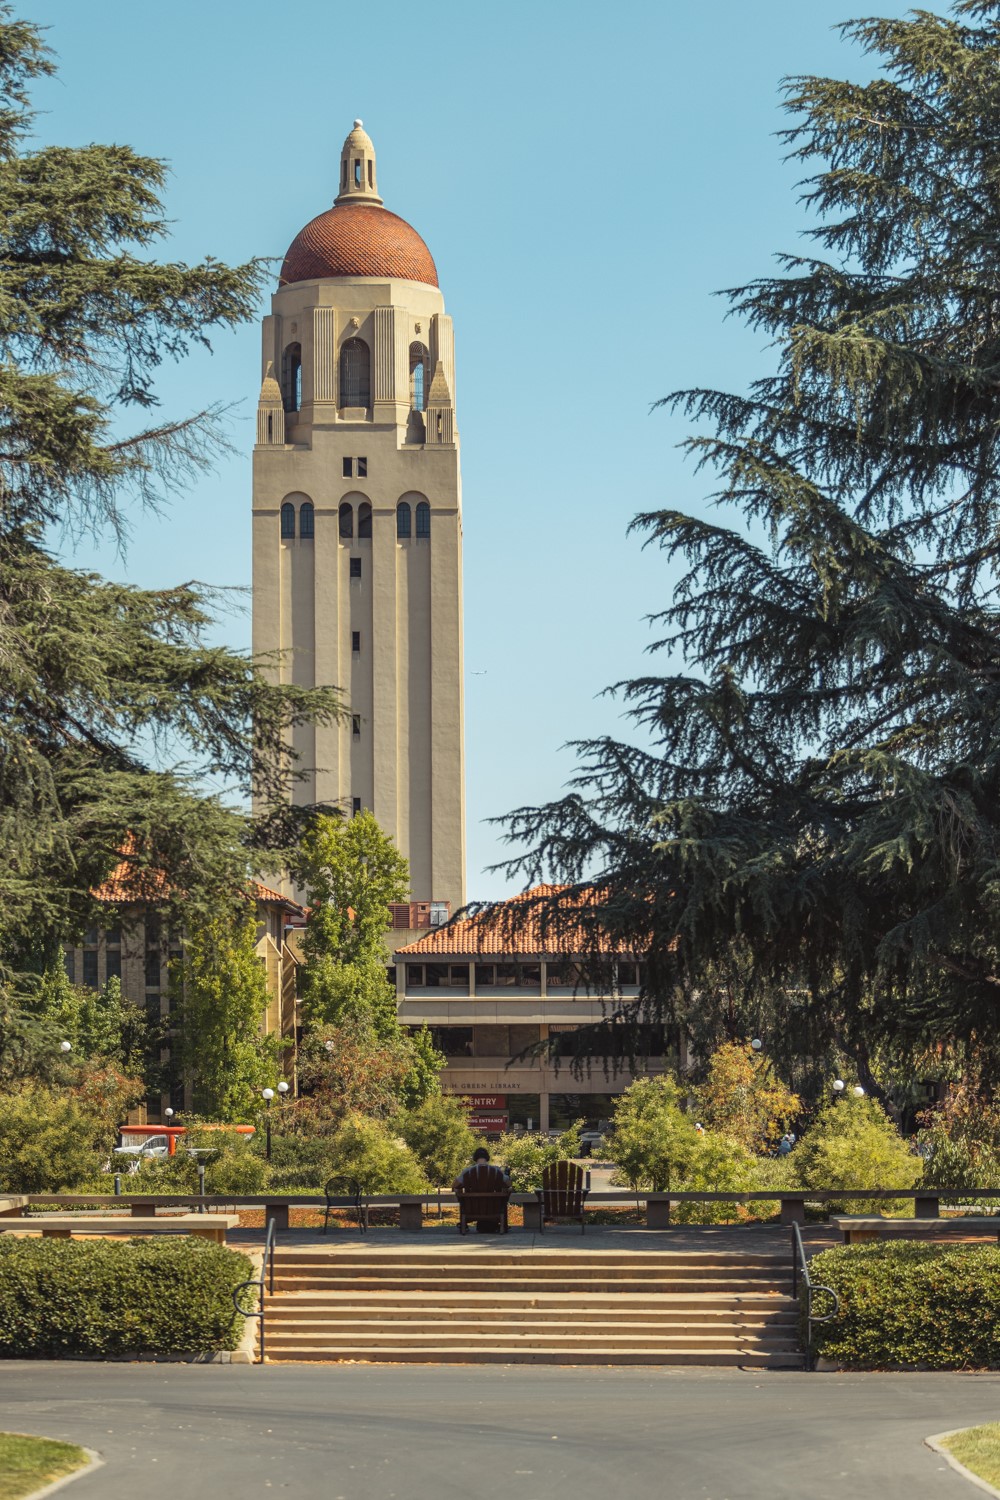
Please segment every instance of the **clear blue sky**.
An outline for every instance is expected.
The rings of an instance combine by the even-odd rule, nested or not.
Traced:
[[[333,200],[341,140],[359,115],[374,140],[385,205],[414,224],[431,248],[455,325],[464,486],[467,783],[470,897],[503,895],[505,882],[482,871],[503,852],[487,817],[557,795],[574,765],[567,739],[623,727],[604,685],[648,669],[646,615],[670,600],[669,569],[625,531],[634,513],[662,505],[700,508],[708,488],[677,451],[683,420],[648,408],[670,389],[704,384],[739,389],[768,365],[759,337],[730,321],[713,292],[769,271],[774,251],[798,249],[803,217],[780,143],[779,79],[790,72],[867,77],[871,68],[832,28],[854,13],[844,0],[723,0],[695,6],[671,0],[516,0],[490,7],[447,0],[429,9],[393,0],[363,8],[310,0],[280,6],[260,0],[178,0],[157,8],[125,0],[22,0],[16,12],[49,27],[61,74],[36,89],[38,139],[65,144],[118,141],[171,162],[167,207],[175,229],[166,252],[178,258],[280,256],[301,226]],[[259,371],[258,328],[250,325],[162,374],[163,412],[173,415],[215,400],[243,402],[232,435],[241,452],[156,518],[137,514],[126,559],[108,546],[76,549],[78,563],[152,587],[195,577],[220,585],[248,585],[250,577],[250,449]],[[230,616],[221,631],[232,645],[249,645],[249,616]],[[883,0],[876,13],[901,16],[908,7]]]

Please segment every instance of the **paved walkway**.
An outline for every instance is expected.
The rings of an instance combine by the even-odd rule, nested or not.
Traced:
[[[291,1229],[277,1232],[278,1247],[285,1246],[381,1251],[402,1250],[468,1255],[483,1251],[528,1252],[532,1251],[657,1252],[681,1252],[716,1251],[791,1254],[791,1229],[768,1225],[675,1226],[667,1230],[648,1230],[637,1227],[622,1228],[588,1227],[584,1235],[573,1225],[549,1227],[543,1235],[513,1228],[508,1235],[471,1233],[460,1237],[454,1224],[434,1228],[429,1224],[419,1231],[406,1232],[394,1227],[373,1228],[363,1235],[359,1231],[331,1226],[328,1235],[320,1229]],[[809,1253],[841,1243],[841,1235],[827,1224],[807,1225],[801,1233]],[[233,1245],[262,1246],[264,1229],[243,1229],[231,1232],[227,1241]]]
[[[220,1500],[288,1493],[310,1500],[474,1500],[493,1495],[520,1500],[659,1500],[971,1500],[977,1492],[921,1443],[931,1433],[995,1418],[1000,1404],[1000,1377],[954,1375],[835,1375],[682,1370],[497,1367],[210,1367],[2,1362],[0,1368],[2,1427],[88,1444],[103,1453],[107,1466],[67,1488],[67,1500]]]

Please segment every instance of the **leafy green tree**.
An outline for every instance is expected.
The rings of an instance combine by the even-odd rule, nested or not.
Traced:
[[[790,1156],[796,1173],[804,1187],[840,1189],[908,1188],[917,1185],[923,1177],[923,1161],[910,1149],[878,1102],[866,1096],[856,1097],[849,1093],[826,1104]],[[842,1212],[876,1212],[878,1207],[869,1200],[858,1199],[839,1205]]]
[[[521,1134],[505,1133],[496,1142],[492,1151],[493,1159],[507,1169],[514,1192],[532,1192],[541,1187],[543,1169],[552,1162],[578,1156],[580,1152],[580,1131],[583,1121],[577,1121],[571,1129],[554,1139],[535,1134]]]
[[[397,1116],[394,1124],[416,1158],[429,1183],[436,1187],[450,1187],[458,1173],[470,1161],[472,1153],[479,1141],[469,1124],[467,1111],[457,1099],[438,1093]]]
[[[17,1193],[35,1193],[71,1190],[95,1175],[101,1168],[115,1140],[117,1118],[98,1115],[69,1094],[33,1083],[13,1094],[0,1094],[0,1190]]]
[[[404,1141],[394,1136],[386,1126],[377,1120],[362,1115],[349,1115],[344,1119],[331,1140],[328,1161],[329,1178],[341,1193],[351,1192],[357,1187],[368,1193],[417,1193],[426,1191],[428,1184],[415,1157]]]
[[[273,1082],[276,1070],[276,1042],[262,1032],[269,997],[265,972],[256,952],[256,917],[253,902],[239,898],[234,902],[218,901],[215,913],[192,920],[185,931],[184,958],[176,963],[171,979],[171,1011],[179,1020],[178,1039],[184,1073],[192,1080],[195,1110],[209,1118],[238,1124],[256,1118],[262,1107],[261,1090]]]
[[[390,903],[406,900],[409,883],[408,865],[369,811],[347,819],[319,815],[304,833],[291,870],[296,880],[309,893],[310,917],[302,944],[306,961],[301,977],[301,989],[306,1016],[318,1023],[367,1017],[380,1033],[388,1037],[397,1032],[396,995],[386,976],[385,936],[391,925]]]
[[[446,1057],[434,1044],[431,1032],[426,1025],[413,1029],[401,1028],[409,1050],[411,1064],[401,1090],[402,1104],[409,1109],[441,1094],[440,1074],[446,1065]]]
[[[362,1018],[312,1030],[304,1039],[299,1052],[299,1078],[302,1094],[288,1114],[288,1127],[300,1133],[331,1134],[347,1115],[364,1115],[386,1121],[397,1113],[403,1100],[413,1064],[412,1052],[402,1030],[385,1038],[368,1021]]]
[[[648,952],[648,992],[665,1015],[693,1015],[719,961],[737,953],[783,1003],[782,1029],[800,1052],[836,1045],[853,1058],[868,1089],[870,1049],[884,1039],[973,1039],[992,1056],[990,1087],[1000,1074],[996,1019],[1000,980],[1000,886],[995,877],[1000,825],[998,586],[1000,555],[1000,336],[997,331],[1000,141],[995,128],[1000,15],[996,0],[959,0],[947,14],[853,21],[843,30],[876,64],[869,83],[803,76],[787,82],[788,150],[806,172],[809,250],[783,257],[779,272],[730,292],[732,306],[775,351],[775,366],[745,394],[693,389],[667,399],[698,425],[688,450],[714,479],[714,516],[664,509],[639,516],[634,526],[684,570],[657,620],[655,649],[671,653],[671,665],[619,685],[639,729],[633,743],[605,737],[579,743],[580,768],[565,798],[511,814],[512,870],[531,880],[552,874],[570,886],[549,900],[550,920],[589,890],[606,929]],[[617,1045],[612,1026],[591,1039],[604,1051]]]
[[[605,1152],[631,1187],[659,1191],[676,1188],[693,1161],[698,1148],[698,1136],[695,1125],[682,1108],[683,1097],[679,1085],[669,1076],[636,1079],[618,1099],[611,1133],[605,1140]]]
[[[146,591],[60,564],[49,543],[62,527],[128,534],[130,505],[157,507],[226,447],[222,407],[179,416],[158,413],[154,380],[158,365],[253,317],[269,272],[262,261],[231,267],[209,257],[197,265],[155,260],[155,247],[170,231],[160,198],[166,164],[120,145],[30,148],[29,90],[54,68],[37,26],[15,19],[0,5],[0,575],[3,579],[0,645],[0,966],[37,969],[93,911],[89,893],[117,862],[127,835],[138,887],[153,868],[167,873],[164,900],[179,909],[209,911],[220,890],[237,889],[256,858],[253,845],[287,838],[289,815],[256,824],[201,789],[204,772],[240,791],[251,787],[265,809],[283,805],[295,774],[287,733],[296,722],[331,719],[340,712],[335,691],[272,684],[251,660],[210,640],[216,619],[212,591],[197,583]],[[12,1014],[15,1032],[31,1025]]]

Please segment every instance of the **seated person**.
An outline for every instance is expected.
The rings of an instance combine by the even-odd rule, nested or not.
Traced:
[[[459,1173],[453,1184],[453,1192],[460,1194],[475,1186],[479,1166],[490,1162],[489,1152],[482,1146],[474,1151],[471,1163]],[[497,1232],[501,1227],[501,1219],[492,1217],[487,1219],[481,1218],[477,1220],[477,1232]],[[506,1168],[501,1168],[504,1183],[508,1192],[511,1187],[510,1175]]]

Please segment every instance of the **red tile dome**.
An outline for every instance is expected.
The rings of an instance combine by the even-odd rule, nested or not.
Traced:
[[[303,228],[287,251],[280,275],[279,285],[335,277],[383,277],[413,280],[437,287],[439,283],[434,260],[420,235],[405,221],[387,210],[370,202],[341,202],[319,215]]]

